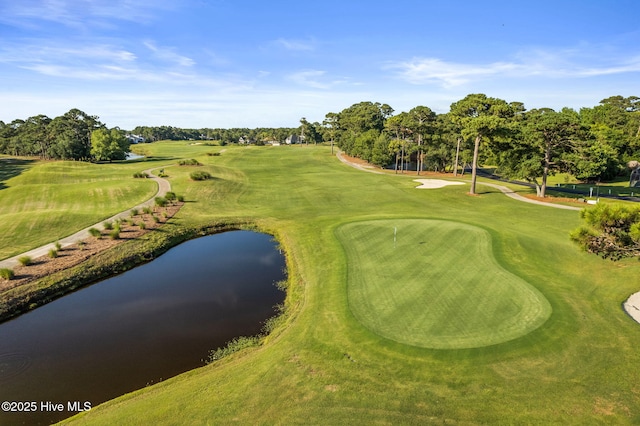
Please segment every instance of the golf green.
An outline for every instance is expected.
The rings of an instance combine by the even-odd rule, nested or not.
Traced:
[[[383,337],[405,344],[433,349],[456,349],[482,347],[502,343],[522,336],[541,326],[551,315],[551,305],[538,290],[521,278],[504,269],[495,259],[492,249],[491,235],[481,228],[457,222],[433,220],[404,219],[400,220],[379,220],[349,223],[338,228],[337,234],[346,252],[348,264],[348,298],[351,311],[364,326]]]

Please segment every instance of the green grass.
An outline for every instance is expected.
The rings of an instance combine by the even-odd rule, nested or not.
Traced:
[[[501,267],[494,258],[489,233],[480,228],[455,222],[427,220],[380,220],[351,223],[338,229],[338,237],[346,249],[348,264],[348,294],[350,308],[361,323],[377,334],[402,343],[428,348],[449,349],[473,348],[497,344],[525,335],[545,322],[551,313],[551,307],[543,295],[525,281]]]
[[[624,182],[598,184],[593,183],[589,184],[587,183],[565,184],[566,183],[559,184],[549,187],[550,191],[556,188],[563,188],[581,191],[585,195],[595,197],[599,195],[603,196],[605,195],[628,196],[640,196],[640,188],[630,188],[627,181]]]
[[[418,424],[441,423],[474,424],[637,424],[640,420],[640,350],[640,327],[621,310],[621,303],[638,288],[639,262],[630,260],[615,264],[579,251],[568,239],[568,233],[580,224],[579,213],[517,202],[486,186],[475,198],[466,194],[469,186],[452,186],[436,190],[416,190],[413,177],[371,174],[350,168],[331,156],[327,147],[228,147],[219,158],[205,155],[213,148],[180,142],[160,142],[144,146],[157,158],[198,160],[215,179],[192,183],[188,168],[164,165],[174,191],[189,200],[170,223],[196,227],[221,221],[249,220],[274,233],[287,253],[290,279],[285,307],[292,315],[261,347],[240,351],[212,364],[118,398],[70,420],[82,424]],[[451,222],[491,238],[492,270],[515,277],[538,292],[550,303],[550,315],[544,323],[516,338],[492,345],[465,349],[432,349],[388,339],[363,324],[354,313],[349,297],[351,268],[349,250],[354,241],[339,241],[340,232],[359,222],[399,223],[408,220]],[[430,274],[429,268],[408,268],[396,272],[405,276]],[[127,170],[124,186],[143,181],[129,177],[139,168]],[[25,165],[27,171],[5,182],[15,186],[15,181],[37,166]],[[461,245],[461,236],[453,229],[450,237]],[[453,244],[447,241],[441,250],[449,250]],[[115,164],[111,173],[124,166]]]
[[[95,164],[66,161],[53,162],[47,161],[33,161],[24,166],[19,173],[3,182],[5,188],[0,190],[0,260],[26,251],[30,249],[62,238],[150,198],[157,189],[157,184],[149,180],[132,179],[131,172],[140,168],[140,164]]]

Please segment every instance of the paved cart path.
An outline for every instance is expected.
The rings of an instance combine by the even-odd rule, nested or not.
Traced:
[[[155,168],[144,170],[143,174],[146,173],[158,184],[158,190],[154,196],[142,203],[128,209],[109,218],[103,220],[99,223],[89,226],[63,239],[57,240],[63,248],[74,244],[90,237],[89,229],[94,228],[104,230],[103,222],[112,221],[119,219],[129,218],[131,209],[141,209],[145,207],[152,207],[155,203],[155,197],[161,197],[171,190],[171,186],[168,180],[157,176],[152,173]],[[24,253],[0,261],[0,268],[14,268],[18,263],[18,258],[24,256],[28,256],[34,259],[48,254],[50,249],[55,249],[55,242],[52,242]]]
[[[495,184],[483,182],[477,182],[478,184],[492,187],[497,189],[510,198],[523,202],[540,205],[548,207],[570,210],[580,211],[583,208],[557,204],[530,199],[519,194],[507,187]],[[339,160],[348,165],[357,169],[378,174],[391,175],[378,170],[377,170],[371,166],[368,167],[353,163],[344,158],[341,151],[336,154]]]

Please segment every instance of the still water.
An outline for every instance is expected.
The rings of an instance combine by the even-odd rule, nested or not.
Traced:
[[[0,402],[16,402],[11,408],[33,411],[20,414],[0,411],[0,424],[47,424],[70,416],[83,409],[203,365],[210,350],[223,346],[234,337],[259,333],[265,321],[276,313],[274,306],[284,301],[284,293],[273,284],[285,278],[285,262],[271,236],[247,231],[230,231],[188,241],[173,248],[152,262],[75,292],[10,321],[0,325]]]

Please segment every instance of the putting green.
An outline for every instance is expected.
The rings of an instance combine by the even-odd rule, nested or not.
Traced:
[[[403,220],[383,220],[349,223],[338,228],[337,235],[346,251],[348,263],[348,295],[350,309],[360,322],[375,333],[398,342],[421,347],[443,349],[458,349],[488,346],[511,340],[529,333],[544,323],[551,314],[551,305],[538,290],[522,279],[506,270],[498,264],[493,254],[490,233],[480,228],[456,222],[432,220],[407,219]]]

